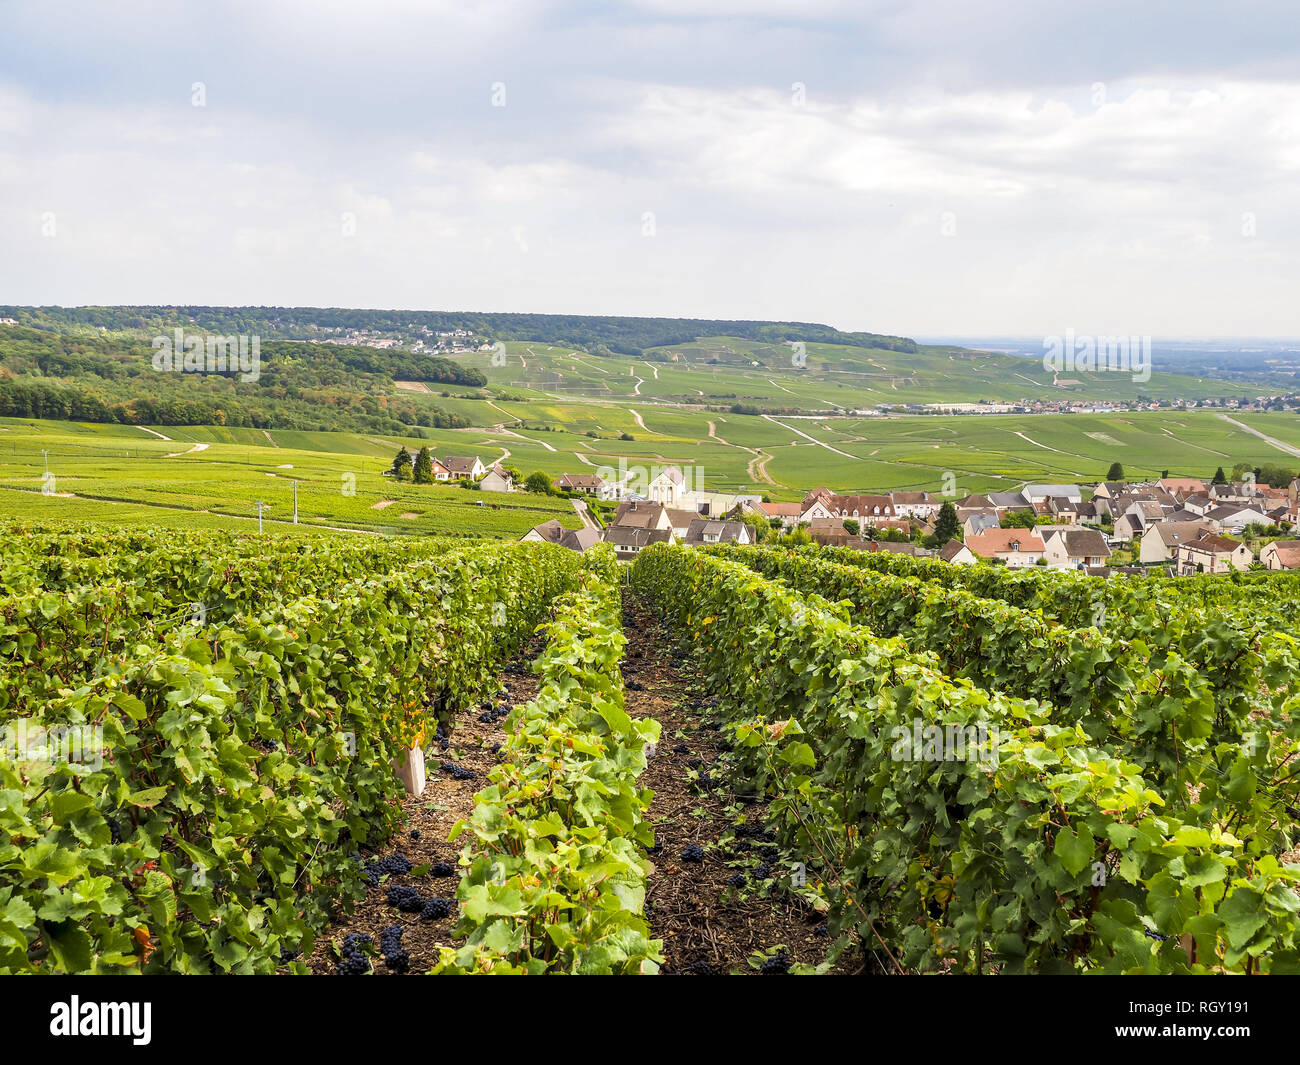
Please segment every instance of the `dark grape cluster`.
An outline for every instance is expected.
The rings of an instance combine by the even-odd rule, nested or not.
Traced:
[[[771,878],[771,868],[766,862],[762,862],[755,868],[754,873],[756,879],[761,880],[766,880]]]
[[[741,872],[737,872],[732,876],[728,882],[730,887],[735,888],[741,888],[745,886],[747,882],[745,874]]]
[[[762,963],[759,970],[761,975],[782,975],[787,974],[791,965],[791,959],[783,949]]]
[[[451,915],[453,904],[451,900],[441,897],[433,897],[426,901],[420,913],[422,920],[434,920],[446,918]]]
[[[829,926],[825,923],[821,923],[814,928],[812,933],[814,936],[823,937],[829,936],[830,932]]]
[[[431,865],[428,875],[433,878],[445,878],[455,876],[456,872],[455,866],[451,863],[446,861],[438,861]]]
[[[476,771],[467,767],[458,766],[455,762],[441,762],[441,769],[448,774],[455,780],[467,780],[475,778],[477,775]]]
[[[1148,929],[1144,929],[1144,934],[1149,938],[1162,942],[1170,940],[1172,936],[1165,935],[1152,931]]]
[[[489,703],[487,708],[478,717],[478,722],[485,724],[492,724],[508,716],[510,712],[510,708],[506,703],[502,703],[493,708]]]
[[[405,875],[410,872],[413,867],[411,862],[399,853],[379,859],[374,859],[363,863],[363,869],[368,886],[373,887],[378,886],[381,877],[387,875]],[[354,859],[361,863],[360,855],[354,855]]]
[[[695,975],[704,976],[723,975],[723,971],[708,961],[698,960],[688,965],[682,972],[687,975]]]
[[[374,946],[370,936],[365,934],[349,933],[345,936],[337,969],[339,975],[364,975],[371,972],[371,966],[364,948]]]
[[[120,844],[122,840],[121,826],[118,821],[110,817],[105,819],[110,831],[111,844]]]
[[[689,753],[689,749],[687,745],[683,743],[679,743],[673,747],[673,752],[679,754],[685,754]]]
[[[647,848],[647,854],[656,855],[662,852],[662,843],[657,839],[652,845]]]
[[[282,948],[280,954],[280,964],[289,964],[299,956],[300,952],[296,950],[290,950],[286,948]]]
[[[412,840],[419,840],[421,837],[421,831],[418,829],[410,829],[409,835]]]
[[[630,679],[625,682],[626,689],[630,691],[645,691],[644,686],[641,682]]]
[[[404,973],[408,971],[409,965],[409,952],[403,949],[401,945],[404,929],[399,925],[393,925],[381,930],[380,950],[383,955],[386,966],[395,973]]]
[[[680,856],[682,861],[699,863],[704,861],[704,852],[702,847],[698,844],[692,843],[685,847]]]
[[[419,913],[423,907],[424,901],[416,888],[392,885],[387,888],[386,897],[388,905],[396,907],[402,912]]]

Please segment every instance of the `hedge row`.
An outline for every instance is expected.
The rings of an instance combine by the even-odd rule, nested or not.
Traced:
[[[439,707],[477,700],[495,683],[498,662],[525,640],[555,599],[579,580],[579,558],[568,550],[540,544],[474,547],[321,592],[266,612],[129,648],[117,662],[92,670],[78,687],[26,702],[40,707],[28,724],[6,717],[10,749],[0,761],[0,972],[270,972],[282,963],[281,951],[306,951],[335,900],[361,897],[361,868],[348,853],[391,832],[399,787],[390,763],[427,729]],[[42,729],[70,729],[87,740],[78,757],[50,756],[39,747]]]
[[[472,839],[463,853],[470,866],[458,890],[462,916],[458,932],[468,937],[463,947],[443,949],[434,973],[521,973],[632,974],[657,972],[661,943],[652,939],[642,915],[648,862],[641,851],[652,844],[652,830],[643,818],[652,794],[636,787],[651,744],[659,737],[657,721],[631,718],[626,712],[619,664],[626,641],[620,626],[620,591],[607,576],[588,575],[582,588],[562,599],[547,629],[549,643],[533,668],[542,675],[538,697],[511,713],[502,762],[490,772],[490,785],[477,795],[474,816],[456,826],[452,839],[467,831]]]
[[[750,759],[743,771],[765,783],[782,824],[783,843],[823,863],[834,928],[855,933],[886,967],[921,971],[1300,972],[1299,868],[1278,862],[1279,838],[1259,830],[1251,807],[1239,828],[1234,822],[1192,824],[1170,813],[1137,766],[1094,744],[1079,726],[1054,722],[1050,707],[988,691],[935,670],[933,658],[853,625],[816,597],[801,596],[733,561],[658,544],[639,555],[632,577],[691,645]],[[1230,787],[1253,787],[1266,755],[1239,751]],[[956,739],[984,740],[958,755]]]

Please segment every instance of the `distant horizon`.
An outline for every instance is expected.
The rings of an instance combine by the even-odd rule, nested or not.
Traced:
[[[822,326],[844,333],[868,333],[905,338],[924,345],[954,344],[963,341],[993,341],[997,340],[1039,342],[1046,336],[1065,331],[1067,324],[1046,332],[1024,331],[973,331],[952,333],[914,332],[874,328],[854,328],[806,317],[775,318],[765,317],[748,318],[664,313],[634,314],[562,310],[543,311],[452,307],[370,306],[358,304],[275,303],[145,302],[129,301],[118,303],[48,303],[36,304],[0,303],[0,309],[17,310],[111,308],[133,307],[154,309],[192,307],[238,310],[347,310],[418,314],[477,315],[518,315],[566,317],[723,322],[789,323]],[[1152,343],[1262,342],[1300,344],[1300,335],[1200,334],[1152,335]],[[1074,327],[1075,334],[1108,335],[1110,331],[1102,329],[1088,330]]]

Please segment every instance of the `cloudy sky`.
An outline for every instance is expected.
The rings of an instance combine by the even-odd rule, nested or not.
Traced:
[[[603,4],[534,0],[197,0],[46,3],[0,0],[6,42],[0,68],[0,303],[173,303],[316,305],[807,320],[904,335],[1122,333],[1162,336],[1300,336],[1300,23],[1291,0],[1212,4],[1191,0],[921,0],[655,0]]]

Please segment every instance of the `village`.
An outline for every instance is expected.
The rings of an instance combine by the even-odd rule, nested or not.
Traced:
[[[1016,568],[1035,566],[1106,576],[1116,573],[1176,576],[1237,572],[1253,569],[1300,570],[1300,541],[1289,534],[1300,525],[1300,476],[1283,489],[1245,479],[1168,477],[1146,482],[1104,481],[1095,485],[1030,483],[1015,491],[966,494],[901,491],[873,494],[841,494],[824,487],[812,489],[798,502],[772,502],[759,495],[703,491],[680,466],[652,467],[643,483],[592,474],[564,474],[554,481],[539,472],[524,480],[500,463],[486,465],[478,456],[429,456],[429,479],[490,492],[545,491],[571,498],[584,527],[574,530],[553,519],[531,528],[521,540],[550,542],[581,552],[598,543],[609,543],[620,560],[630,560],[650,544],[800,543],[937,558],[957,564],[992,563]]]

